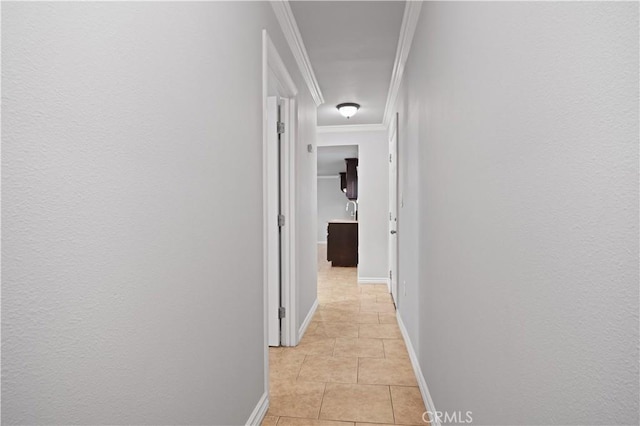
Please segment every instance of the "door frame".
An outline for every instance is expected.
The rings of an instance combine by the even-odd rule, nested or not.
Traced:
[[[390,123],[388,136],[389,156],[390,163],[395,162],[395,175],[392,177],[392,166],[389,167],[389,223],[388,227],[389,231],[388,238],[389,286],[389,291],[391,295],[398,309],[400,296],[399,291],[400,287],[398,278],[399,252],[398,248],[399,224],[398,215],[399,217],[399,175],[398,154],[399,150],[398,129],[398,113],[396,113]],[[392,226],[391,219],[392,210],[395,210],[395,222]],[[390,235],[393,227],[396,232],[395,236]],[[392,200],[392,185],[395,192],[395,196]],[[391,144],[395,138],[395,144]],[[391,243],[395,239],[395,245]]]
[[[296,97],[298,90],[293,81],[266,30],[262,30],[262,79],[263,135],[262,147],[263,167],[263,301],[264,313],[263,317],[265,361],[265,384],[268,392],[268,279],[267,268],[268,264],[267,205],[269,186],[267,174],[268,161],[266,147],[268,135],[267,119],[268,115],[267,106],[268,90],[270,77],[275,82],[277,94],[282,99],[281,118],[285,124],[285,130],[281,137],[282,157],[280,179],[282,191],[281,202],[281,210],[286,219],[281,231],[281,294],[282,306],[287,311],[281,323],[281,346],[293,346],[297,344],[297,293],[295,283],[295,253],[296,229],[295,206],[295,168],[297,121]]]

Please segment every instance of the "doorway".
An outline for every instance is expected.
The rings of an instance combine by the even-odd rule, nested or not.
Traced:
[[[294,284],[295,268],[295,131],[297,122],[296,101],[297,89],[266,31],[263,31],[263,239],[264,261],[264,316],[265,338],[265,370],[268,370],[268,346],[295,346],[297,342],[297,331],[295,326],[296,310],[296,289]]]
[[[318,258],[319,266],[336,267],[357,267],[358,261],[358,217],[357,170],[359,149],[357,145],[341,145],[337,146],[322,146],[317,149],[317,193],[318,219],[317,226]]]

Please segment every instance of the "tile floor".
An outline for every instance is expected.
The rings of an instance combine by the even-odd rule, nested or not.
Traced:
[[[290,348],[270,348],[270,381],[271,391],[270,408],[262,424],[272,426],[340,426],[427,425],[421,418],[425,410],[405,345],[396,321],[394,305],[385,285],[357,285],[357,268],[332,268],[326,260],[325,247],[321,245],[319,251],[318,293],[319,307],[300,344]]]

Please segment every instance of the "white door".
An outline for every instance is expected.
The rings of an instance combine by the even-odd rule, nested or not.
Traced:
[[[267,156],[267,259],[268,315],[268,338],[269,346],[280,346],[280,320],[279,309],[281,305],[281,252],[279,219],[280,209],[280,141],[278,130],[279,114],[279,100],[277,96],[267,98],[267,130],[268,134],[266,151]]]
[[[397,202],[397,143],[397,115],[392,124],[392,128],[389,140],[389,237],[389,255],[389,284],[391,293],[395,304],[398,305],[398,284],[397,280],[398,258],[398,246],[397,233],[398,229],[397,216],[398,203]]]

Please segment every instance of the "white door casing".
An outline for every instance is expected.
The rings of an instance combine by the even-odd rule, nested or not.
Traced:
[[[279,156],[279,140],[277,128],[279,101],[276,96],[272,96],[267,99],[267,131],[266,152],[267,200],[266,204],[267,244],[266,252],[267,264],[268,310],[268,346],[280,346],[280,321],[278,317],[278,312],[280,305],[281,281],[280,266],[280,232],[278,224],[278,216],[280,212],[280,196],[279,191],[280,179]]]

